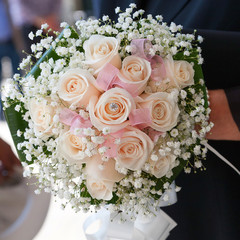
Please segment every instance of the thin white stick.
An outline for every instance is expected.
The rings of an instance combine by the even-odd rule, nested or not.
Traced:
[[[240,175],[240,171],[232,164],[223,156],[211,146],[207,143],[204,144],[204,145],[217,156],[228,165],[234,170],[239,174],[237,175]]]

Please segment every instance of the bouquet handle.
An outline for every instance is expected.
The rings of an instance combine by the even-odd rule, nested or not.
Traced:
[[[83,225],[84,232],[87,240],[164,240],[168,237],[171,230],[177,225],[175,221],[171,218],[163,211],[160,208],[158,212],[154,217],[152,217],[146,222],[138,218],[133,223],[131,220],[127,220],[123,223],[119,223],[121,219],[120,213],[114,216],[105,209],[103,209],[98,212],[92,215],[86,219]],[[112,221],[110,220],[113,216],[115,218]],[[94,231],[92,231],[94,227]]]

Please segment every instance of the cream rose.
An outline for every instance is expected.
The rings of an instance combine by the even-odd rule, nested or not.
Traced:
[[[150,169],[150,173],[154,175],[155,177],[160,178],[164,176],[175,167],[176,163],[175,165],[176,156],[170,153],[165,156],[161,156],[157,151],[157,154],[158,160],[154,161],[150,159],[152,158],[149,159]]]
[[[130,85],[134,92],[134,95],[138,95],[142,93],[144,91],[148,81],[151,75],[151,67],[150,62],[142,58],[135,56],[129,56],[125,58],[124,59],[122,63],[122,68],[119,73],[118,76],[120,80],[124,83],[130,84]]]
[[[171,58],[173,57],[168,56],[164,61],[165,66],[166,68],[167,78],[170,79],[170,85],[174,85],[178,88],[183,88],[194,84],[194,70],[192,64],[189,63],[189,62],[182,60],[178,60],[176,61]]]
[[[86,176],[91,176],[97,179],[101,179],[114,182],[119,182],[122,178],[123,180],[124,175],[115,170],[115,166],[116,162],[113,158],[109,158],[109,160],[107,161],[102,161],[102,159],[101,155],[97,154],[93,156],[92,157],[90,162],[89,160],[86,164],[85,173],[88,175]],[[102,165],[103,167],[101,170],[98,165]]]
[[[34,99],[35,100],[31,100],[29,104],[29,110],[30,116],[34,124],[34,130],[37,136],[38,135],[44,137],[48,137],[52,135],[53,135],[52,130],[52,129],[54,125],[53,118],[55,114],[55,112],[54,108],[50,105],[49,100],[50,99],[42,99],[38,101]]]
[[[100,35],[92,35],[89,39],[85,41],[83,47],[85,52],[86,60],[86,64],[87,64],[92,67],[95,71],[94,75],[96,76],[99,72],[105,65],[105,64],[109,63],[116,67],[120,69],[121,67],[121,60],[120,56],[118,52],[119,48],[119,44],[117,39],[113,37],[107,37]]]
[[[90,119],[93,125],[100,131],[107,127],[109,128],[110,132],[115,132],[124,128],[129,125],[129,120],[127,120],[129,115],[132,110],[136,108],[135,102],[130,94],[126,90],[119,88],[112,88],[101,95],[98,100],[97,96],[90,99],[89,108]]]
[[[123,179],[124,175],[115,170],[115,160],[111,158],[106,162],[102,160],[100,155],[94,155],[91,159],[91,161],[88,161],[86,165],[85,172],[87,176],[87,187],[88,191],[92,197],[98,199],[109,200],[113,197],[112,193],[113,187],[115,182],[118,182]],[[99,166],[103,166],[101,170]]]
[[[168,55],[164,60],[164,64],[166,71],[166,76],[162,81],[158,82],[151,80],[149,81],[149,85],[152,91],[153,92],[157,92],[170,91],[174,88],[178,88],[178,89],[193,85],[194,83],[194,70],[192,64],[188,62],[183,60],[179,60],[177,61],[173,60],[172,56]]]
[[[101,179],[96,179],[96,178],[91,176],[87,178],[86,184],[89,194],[94,198],[100,200],[111,200],[113,196],[112,192],[113,190],[114,182]]]
[[[142,95],[144,101],[140,102],[139,101],[139,106],[143,108],[149,108],[152,121],[150,125],[150,127],[156,130],[161,132],[165,132],[171,130],[177,124],[178,116],[180,112],[177,103],[176,98],[174,94],[163,92],[158,92],[147,95]]]
[[[70,130],[61,135],[59,138],[59,144],[58,142],[57,152],[59,156],[63,156],[68,162],[70,164],[75,164],[75,163],[79,165],[80,164],[85,163],[90,159],[85,153],[85,151],[87,148],[86,144],[82,142],[82,137],[72,134]]]
[[[148,135],[147,135],[142,131],[136,128],[128,126],[126,130],[121,138],[121,141],[118,147],[117,152],[117,157],[115,157],[116,160],[119,164],[121,166],[131,170],[140,170],[146,162],[148,159],[153,149],[154,145],[152,141]]]
[[[60,98],[70,105],[73,104],[81,107],[85,107],[88,105],[90,97],[93,96],[98,96],[100,95],[100,91],[95,87],[95,79],[87,70],[81,69],[70,69],[61,76],[59,80],[58,87],[58,93]]]

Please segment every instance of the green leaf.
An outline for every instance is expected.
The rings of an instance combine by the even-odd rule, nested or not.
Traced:
[[[20,137],[17,136],[17,131],[20,130],[21,132],[24,133],[26,128],[27,128],[28,124],[22,117],[24,110],[23,104],[20,102],[14,102],[13,104],[4,111],[5,116],[14,144],[18,154],[19,160],[23,162],[26,162],[26,157],[23,151],[24,150],[18,150],[17,145],[25,140],[23,134]],[[19,111],[20,112],[15,111],[16,104],[17,105],[21,105],[21,110],[22,108],[23,112]],[[30,164],[33,162],[28,162],[26,163]]]
[[[16,101],[11,103],[11,106],[7,108],[4,112],[7,123],[15,146],[18,154],[19,160],[27,163],[31,165],[32,161],[30,162],[26,160],[26,156],[23,151],[24,151],[24,149],[18,150],[17,147],[18,143],[20,143],[24,141],[24,136],[18,137],[17,135],[17,131],[19,130],[24,133],[26,128],[28,127],[28,123],[23,119],[23,115],[26,111],[26,110],[23,105],[23,104],[18,101]],[[45,61],[48,59],[52,58],[56,60],[60,58],[56,53],[52,47],[50,49],[45,52],[28,74],[29,75],[33,75],[35,78],[39,76],[41,71],[39,67],[40,63]],[[78,38],[78,35],[76,31],[72,28],[68,26],[65,28],[70,28],[72,32],[71,36],[69,37],[74,38]],[[20,103],[22,112],[18,112],[14,109],[16,105],[17,105]],[[60,40],[63,36],[63,30],[58,37]]]

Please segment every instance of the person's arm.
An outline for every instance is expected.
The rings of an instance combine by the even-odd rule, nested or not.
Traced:
[[[214,123],[214,127],[212,129],[210,133],[208,133],[207,138],[213,140],[240,140],[240,132],[238,127],[232,115],[229,105],[227,97],[224,91],[225,90],[220,89],[218,90],[209,90],[209,98],[211,111],[210,116],[210,121]],[[237,107],[240,109],[240,106]]]
[[[0,138],[0,185],[4,183],[4,181],[8,180],[8,178],[10,178],[14,172],[14,168],[17,166],[21,167],[21,163],[20,162],[12,151],[11,147],[4,141]]]

